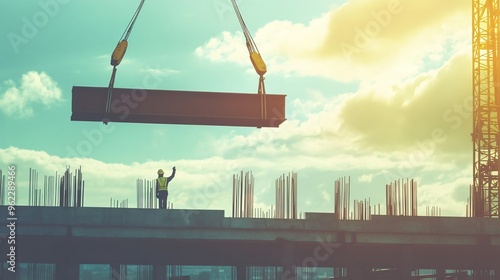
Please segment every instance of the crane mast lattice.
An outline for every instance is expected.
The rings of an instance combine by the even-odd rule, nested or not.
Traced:
[[[473,54],[473,130],[472,134],[473,146],[473,179],[472,216],[479,217],[499,217],[499,182],[500,166],[499,162],[500,128],[500,27],[499,23],[500,17],[500,0],[473,0],[473,38],[472,42]]]

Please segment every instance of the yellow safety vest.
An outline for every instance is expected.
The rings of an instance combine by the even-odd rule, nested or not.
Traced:
[[[157,179],[158,184],[159,188],[158,187],[159,191],[167,191],[168,189],[167,178],[165,177],[160,177],[158,178]]]

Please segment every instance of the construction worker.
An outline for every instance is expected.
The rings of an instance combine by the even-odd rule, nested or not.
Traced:
[[[175,165],[172,169],[172,174],[168,177],[164,177],[164,171],[160,168],[157,173],[158,177],[156,181],[156,196],[159,200],[159,208],[162,209],[166,209],[168,193],[168,183],[174,178],[176,171]]]

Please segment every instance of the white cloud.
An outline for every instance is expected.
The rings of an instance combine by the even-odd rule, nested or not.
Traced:
[[[256,130],[247,135],[228,135],[214,142],[214,148],[218,154],[231,157],[236,155],[248,158],[272,158],[280,162],[282,168],[302,169],[312,166],[318,169],[335,169],[346,170],[359,168],[362,161],[364,168],[372,170],[378,169],[403,168],[444,170],[469,161],[471,148],[469,140],[471,128],[472,111],[471,104],[470,55],[462,52],[457,54],[440,68],[426,72],[405,81],[388,84],[382,87],[375,85],[361,87],[357,92],[329,98],[327,94],[317,94],[316,99],[304,101],[299,97],[292,101],[292,108],[301,112],[292,113],[301,119],[289,119],[281,125],[279,129],[264,129]]]
[[[177,70],[166,68],[161,68],[158,67],[154,68],[150,68],[142,69],[139,71],[147,73],[154,77],[161,77],[168,76],[170,75],[179,73],[179,71]]]
[[[236,32],[234,35],[229,32],[224,32],[217,37],[210,39],[204,46],[196,48],[195,53],[198,56],[207,58],[211,61],[218,62],[236,62],[243,65],[249,62],[248,57],[248,52],[245,46],[245,40],[243,34],[240,32]]]
[[[41,104],[47,107],[61,100],[62,96],[61,90],[55,81],[44,72],[30,71],[22,75],[21,85],[17,86],[14,81],[10,80],[3,83],[7,88],[0,96],[0,108],[8,116],[19,118],[25,118],[33,116],[35,111],[34,106],[37,104]]]
[[[321,194],[322,192],[322,196],[325,201],[331,201],[332,199],[332,194],[326,191],[322,191]]]
[[[224,209],[229,216],[231,212],[232,175],[244,170],[252,170],[256,179],[256,207],[266,210],[274,203],[274,180],[281,175],[294,171],[299,173],[299,211],[304,212],[316,211],[323,212],[332,210],[331,203],[333,180],[340,176],[350,176],[362,178],[351,185],[352,199],[371,198],[373,203],[381,203],[384,196],[371,186],[384,186],[390,176],[384,176],[384,170],[391,172],[397,169],[406,156],[402,153],[388,153],[366,152],[351,144],[332,130],[322,129],[328,127],[327,123],[308,120],[304,122],[290,122],[286,128],[277,130],[266,129],[256,130],[248,136],[236,135],[226,138],[223,143],[219,138],[212,141],[227,148],[221,149],[222,157],[210,157],[196,160],[154,161],[127,164],[109,163],[87,158],[62,158],[39,151],[26,150],[13,147],[0,150],[0,169],[6,170],[7,165],[16,164],[18,168],[19,204],[27,204],[28,168],[38,169],[40,176],[60,174],[69,166],[74,169],[81,166],[85,180],[86,192],[85,196],[86,206],[108,206],[110,198],[117,200],[129,199],[129,207],[135,207],[136,187],[136,179],[154,179],[157,168],[163,168],[168,173],[171,166],[177,166],[177,175],[171,185],[170,201],[174,203],[174,208],[203,209]],[[424,174],[428,178],[434,173],[449,174],[446,178],[430,179],[425,183],[433,186],[438,185],[440,180],[452,180],[466,182],[468,177],[466,172],[453,175],[461,167],[451,163],[443,167],[438,161],[430,159],[411,167],[414,173],[423,171],[422,166],[431,166]],[[454,195],[441,203],[424,198],[420,202],[422,206],[429,205],[442,206],[444,215],[458,215],[463,208],[461,203],[465,198],[463,193],[459,194]],[[425,194],[434,192],[432,188],[425,188]],[[372,170],[371,175],[367,175],[368,170]],[[224,144],[233,142],[231,146]]]
[[[306,173],[311,170],[318,172],[334,172],[359,178],[356,184],[376,186],[383,186],[392,180],[400,178],[427,178],[425,184],[450,188],[445,192],[453,192],[467,186],[472,180],[470,171],[471,157],[470,135],[472,114],[471,109],[471,58],[469,52],[456,53],[438,69],[430,70],[403,81],[383,85],[377,84],[362,85],[357,92],[330,97],[326,94],[319,93],[307,101],[298,98],[292,101],[293,109],[301,111],[293,114],[302,117],[289,119],[277,129],[258,129],[247,135],[229,135],[215,142],[217,151],[226,158],[240,159],[242,166],[252,165],[262,170],[271,169],[277,172],[292,170]],[[420,202],[443,208],[444,215],[455,215],[464,214],[462,204],[468,194],[460,193],[441,203],[424,199]],[[372,191],[364,197],[381,195]],[[450,174],[451,178],[443,178],[440,174]],[[450,186],[443,180],[456,182]],[[315,179],[306,175],[310,181]],[[432,193],[431,188],[424,189]],[[315,184],[308,182],[309,187]]]
[[[0,149],[0,168],[5,174],[8,165],[16,165],[18,170],[16,177],[18,189],[18,203],[25,206],[28,202],[28,188],[29,168],[36,169],[42,179],[44,175],[53,176],[56,172],[60,174],[65,171],[67,166],[71,166],[71,171],[81,166],[85,185],[85,206],[108,206],[111,198],[119,200],[129,199],[130,208],[136,206],[136,179],[142,179],[150,180],[156,178],[156,172],[159,168],[163,168],[169,176],[171,166],[177,166],[177,172],[176,177],[170,186],[172,191],[170,197],[175,203],[175,208],[224,209],[232,203],[228,201],[231,197],[227,191],[232,187],[232,174],[238,171],[238,164],[231,160],[214,157],[198,160],[160,161],[151,161],[131,164],[109,163],[87,158],[66,158],[50,155],[45,152],[22,149],[14,147]],[[39,178],[39,187],[43,187],[43,180]]]
[[[446,213],[450,216],[465,216],[469,186],[471,182],[465,175],[460,177],[452,178],[446,178],[449,180],[444,180],[440,182],[423,183],[417,186],[417,191],[419,208],[418,209],[419,215],[425,215],[428,206],[431,210],[433,206],[440,209],[441,213]]]
[[[383,81],[408,78],[425,68],[428,63],[440,62],[447,59],[449,54],[470,44],[471,24],[470,20],[471,8],[469,4],[452,0],[446,0],[436,3],[431,0],[420,1],[378,0],[350,0],[346,4],[310,21],[307,25],[282,20],[270,22],[255,32],[255,40],[268,67],[268,72],[331,78],[340,81],[360,80],[365,81]],[[198,47],[195,53],[212,61],[223,62],[234,62],[248,66],[248,55],[245,50],[243,38],[240,33],[232,34],[224,31],[220,36],[211,39],[203,46]]]
[[[358,180],[361,182],[371,182],[373,179],[373,174],[365,174],[361,176],[360,176]]]
[[[472,127],[472,110],[471,57],[470,53],[461,52],[456,54],[439,69],[426,72],[401,83],[390,84],[383,87],[375,86],[362,88],[355,94],[350,95],[342,105],[339,112],[342,131],[359,136],[355,139],[360,146],[382,151],[390,151],[410,149],[411,151],[432,154],[436,151],[462,154],[470,152],[469,137]]]

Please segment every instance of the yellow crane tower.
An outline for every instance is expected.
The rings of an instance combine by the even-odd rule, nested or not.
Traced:
[[[500,24],[500,0],[473,0],[473,38],[472,42],[473,54],[473,130],[472,134],[473,146],[473,169],[472,216],[479,217],[499,217],[499,185],[500,163],[499,159],[500,141]]]
[[[250,59],[255,70],[259,76],[259,80],[258,93],[261,98],[261,115],[262,119],[267,119],[266,110],[266,94],[264,82],[264,75],[267,71],[266,65],[261,56],[256,44],[253,39],[245,23],[241,14],[238,6],[236,0],[232,0],[232,4],[242,29],[244,35],[246,40],[246,45],[249,53]]]

